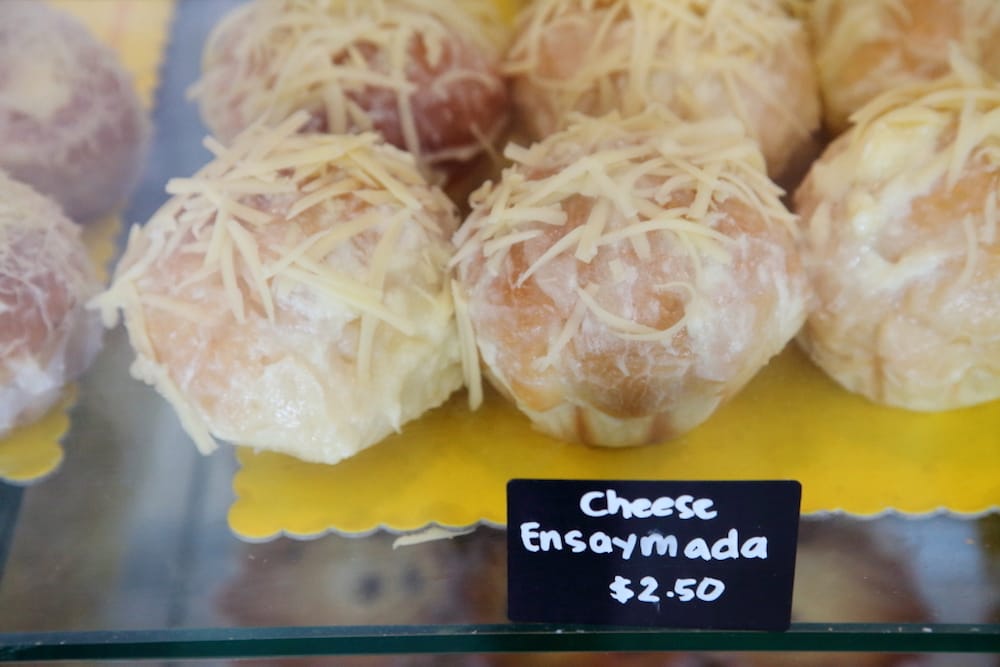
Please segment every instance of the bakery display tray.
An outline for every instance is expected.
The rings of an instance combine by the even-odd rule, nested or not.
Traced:
[[[398,546],[395,535],[379,530],[363,536],[326,535],[309,541],[284,538],[258,544],[234,534],[229,515],[236,498],[232,484],[240,464],[228,446],[210,457],[199,456],[163,399],[128,375],[132,354],[122,329],[108,333],[106,349],[79,385],[58,469],[29,485],[0,484],[0,661],[205,659],[220,665],[237,658],[314,655],[384,655],[391,664],[487,665],[501,653],[592,652],[595,665],[601,653],[771,651],[929,653],[929,665],[988,667],[1000,651],[1000,513],[961,515],[939,510],[915,516],[889,511],[863,518],[820,511],[804,518],[792,629],[785,633],[662,630],[511,624],[505,620],[505,531],[487,525],[448,539]],[[156,141],[144,179],[123,218],[128,222],[146,220],[164,199],[163,185],[170,176],[193,173],[209,156],[192,137],[203,132],[193,105],[184,101],[184,90],[195,79],[201,46],[212,24],[237,2],[230,0],[200,0],[177,3],[155,104]],[[374,477],[369,485],[385,497],[405,490]],[[857,469],[860,479],[893,479],[892,463],[877,476]]]

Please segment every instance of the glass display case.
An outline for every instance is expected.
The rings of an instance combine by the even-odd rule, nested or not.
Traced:
[[[506,620],[506,534],[502,528],[484,525],[452,537],[402,546],[385,530],[356,538],[332,534],[309,540],[281,538],[258,544],[234,536],[226,517],[234,501],[232,480],[239,463],[230,447],[205,458],[191,445],[170,408],[152,389],[128,377],[133,354],[123,329],[108,332],[105,349],[79,386],[60,466],[45,478],[24,486],[0,482],[0,661],[203,660],[217,665],[249,658],[271,665],[294,657],[339,656],[343,664],[504,665],[508,664],[637,665],[937,665],[984,667],[1000,663],[1000,513],[962,516],[943,510],[915,517],[891,512],[863,519],[831,511],[802,517],[791,630],[780,633],[513,624]],[[197,77],[200,49],[212,25],[236,3],[230,0],[189,0],[176,5],[153,113],[156,136],[144,176],[123,217],[128,223],[146,220],[165,199],[164,184],[170,176],[191,174],[209,158],[198,142],[204,131],[184,91]],[[1000,505],[1000,470],[995,470],[997,499]]]

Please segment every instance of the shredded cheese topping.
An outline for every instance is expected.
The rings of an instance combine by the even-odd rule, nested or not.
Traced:
[[[802,339],[811,356],[841,384],[881,402],[917,410],[941,410],[993,399],[999,394],[1000,310],[996,306],[1000,247],[997,243],[998,187],[1000,180],[1000,85],[964,57],[959,46],[952,45],[949,76],[896,88],[877,96],[852,116],[854,126],[835,141],[796,194],[796,208],[802,213],[805,227],[804,259],[816,284],[817,306]]]
[[[564,113],[575,110],[597,116],[616,109],[626,116],[641,112],[656,104],[663,104],[688,121],[729,114],[736,115],[759,141],[764,132],[762,123],[784,123],[793,137],[807,138],[818,123],[818,110],[794,109],[770,70],[807,58],[804,24],[788,15],[778,0],[686,0],[667,2],[660,0],[538,0],[527,7],[518,18],[515,39],[508,53],[504,71],[515,79],[515,96],[538,137],[563,126]],[[804,67],[805,80],[791,83],[815,87],[809,67]],[[771,159],[769,145],[764,152]]]
[[[653,238],[664,237],[688,257],[699,282],[706,257],[723,264],[729,262],[732,238],[714,227],[724,215],[717,212],[720,203],[736,201],[767,225],[774,226],[794,238],[795,219],[780,202],[781,191],[767,178],[761,153],[734,118],[684,125],[660,109],[624,119],[615,114],[597,119],[576,116],[570,128],[528,148],[512,145],[505,154],[513,162],[497,184],[488,183],[473,195],[473,213],[455,236],[457,248],[452,264],[458,266],[460,282],[482,268],[495,276],[506,270],[513,250],[552,230],[559,230],[555,241],[525,269],[505,277],[515,287],[538,280],[541,272],[558,257],[569,257],[588,265],[603,251],[628,247],[642,261],[655,261],[650,255]],[[550,341],[548,353],[536,363],[538,371],[551,364],[577,332],[585,317],[593,318],[622,340],[669,342],[684,326],[684,318],[661,330],[638,323],[629,315],[615,312],[619,305],[598,303],[595,284],[575,286],[575,302],[561,332]],[[469,387],[479,383],[471,323],[460,324]],[[583,199],[590,208],[582,224],[569,226],[569,207]],[[699,290],[681,281],[659,287],[691,299]],[[630,269],[619,263],[611,265],[611,273],[620,277]],[[461,315],[468,319],[467,304]]]
[[[216,134],[226,138],[257,119],[276,124],[297,110],[309,110],[326,132],[339,133],[376,130],[394,118],[400,137],[388,138],[428,164],[469,158],[481,151],[481,137],[494,138],[503,128],[494,118],[482,118],[484,126],[468,128],[469,142],[459,146],[435,146],[435,137],[422,136],[413,103],[417,95],[427,95],[412,77],[417,56],[437,75],[428,94],[441,101],[456,97],[462,89],[502,92],[504,83],[489,71],[498,63],[506,39],[503,25],[493,0],[257,0],[231,13],[215,28],[204,50],[203,77],[191,90],[191,95],[201,99],[205,119]],[[469,46],[476,55],[476,61],[461,62],[453,45],[458,41]]]
[[[814,167],[812,181],[827,201],[845,201],[854,220],[855,232],[868,240],[878,238],[886,226],[907,212],[913,199],[927,194],[942,184],[951,191],[971,169],[1000,170],[1000,84],[965,58],[957,46],[952,46],[950,56],[951,74],[929,82],[919,82],[887,91],[857,111],[851,118],[854,125],[842,138],[842,148]],[[996,203],[988,199],[983,205],[983,215],[974,226],[971,220],[956,220],[968,234],[963,248],[969,252],[963,276],[970,276],[981,237],[992,244],[996,225]],[[820,211],[809,226],[814,245],[823,246],[830,235],[827,211]]]
[[[1000,36],[1000,4],[994,0],[815,0],[812,4],[811,23],[816,49],[816,63],[827,104],[828,122],[835,131],[843,130],[848,115],[882,92],[903,85],[932,79],[947,74],[949,67],[949,44],[961,51],[964,57],[984,67],[995,76],[1000,76],[1000,55],[996,54],[996,43]]]
[[[950,54],[951,74],[929,82],[919,82],[887,91],[857,111],[850,119],[854,125],[845,137],[848,149],[838,156],[829,167],[821,166],[819,175],[826,187],[837,172],[843,178],[880,180],[906,176],[913,195],[922,194],[943,177],[949,189],[954,186],[970,163],[981,162],[994,166],[1000,164],[1000,84],[963,56],[958,47],[952,46]],[[847,163],[854,161],[860,168],[847,169]]]
[[[179,410],[186,427],[204,453],[215,448],[207,426],[159,362],[146,325],[146,311],[156,308],[193,321],[204,321],[206,305],[193,302],[190,294],[223,292],[225,302],[218,304],[237,323],[263,319],[281,328],[278,300],[297,290],[316,296],[327,310],[361,322],[353,351],[340,351],[355,359],[356,382],[363,387],[372,375],[376,330],[386,326],[403,336],[419,336],[423,326],[420,312],[401,305],[397,275],[391,292],[387,284],[402,233],[426,239],[420,251],[422,259],[405,282],[432,310],[451,309],[450,289],[443,270],[452,249],[448,238],[458,224],[454,208],[443,193],[427,184],[411,155],[385,144],[373,133],[351,135],[301,134],[309,115],[300,111],[276,127],[257,126],[240,135],[228,149],[212,139],[205,142],[217,157],[192,177],[171,179],[166,190],[175,196],[143,227],[135,226],[111,287],[96,300],[109,327],[116,323],[119,309],[124,312],[139,359],[136,373],[157,386]],[[199,267],[175,285],[154,284],[147,276],[185,256],[199,259]]]

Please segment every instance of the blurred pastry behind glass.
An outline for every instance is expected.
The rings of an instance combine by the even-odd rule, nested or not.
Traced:
[[[362,538],[349,538],[333,535],[310,541],[282,538],[270,543],[244,545],[239,551],[237,571],[221,589],[218,603],[220,614],[236,627],[394,625],[462,623],[459,592],[463,581],[461,560],[455,544],[450,541],[438,541],[393,549],[394,536],[380,533]],[[335,658],[287,659],[289,666],[340,665],[365,667],[386,665],[395,667],[465,665],[463,656],[347,656]],[[286,660],[272,659],[235,663],[241,665],[285,665]]]

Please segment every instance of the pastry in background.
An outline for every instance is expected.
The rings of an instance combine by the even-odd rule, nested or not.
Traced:
[[[803,256],[818,300],[799,339],[811,358],[839,384],[878,403],[922,411],[955,409],[1000,398],[1000,201],[1000,86],[965,61],[955,60],[956,73],[945,78],[888,91],[857,112],[855,126],[835,141],[815,164],[795,196],[795,209],[803,217]]]
[[[0,9],[0,169],[58,202],[73,221],[82,223],[101,218],[122,205],[137,180],[145,154],[149,133],[148,122],[130,78],[112,49],[96,40],[76,18],[36,0],[3,0]]]
[[[779,191],[766,176],[762,155],[734,118],[686,125],[662,112],[621,119],[615,114],[601,118],[578,117],[573,126],[526,149],[510,144],[506,154],[514,163],[496,184],[489,183],[473,195],[473,211],[456,236],[456,309],[472,403],[478,402],[479,358],[491,382],[544,432],[560,439],[609,446],[639,445],[675,437],[699,425],[732,396],[794,336],[805,318],[809,287],[795,247],[795,220],[779,201]]]
[[[879,94],[898,86],[930,80],[949,73],[949,49],[956,46],[965,58],[977,63],[995,76],[1000,76],[1000,49],[995,48],[1000,41],[1000,4],[995,0],[813,0],[811,22],[818,74],[823,97],[826,128],[835,136],[848,128],[849,116]]]
[[[518,17],[514,41],[507,55],[505,70],[512,80],[512,93],[519,118],[537,140],[565,127],[570,111],[599,116],[615,110],[627,117],[659,104],[665,106],[684,120],[694,121],[735,115],[761,146],[771,175],[784,182],[801,174],[820,148],[813,135],[820,127],[820,103],[805,24],[787,14],[780,0],[713,1],[709,0],[643,0],[596,2],[585,0],[539,0],[527,6]]]
[[[493,0],[257,0],[234,10],[215,29],[204,49],[202,77],[193,89],[204,120],[216,136],[226,142],[256,121],[277,124],[299,109],[309,112],[310,120],[302,131],[338,133],[377,131],[391,143],[414,154],[423,167],[436,168],[469,161],[492,144],[508,121],[507,89],[499,71],[506,30]]]
[[[929,614],[917,591],[916,583],[908,561],[910,554],[905,545],[880,537],[879,528],[862,520],[847,518],[805,519],[800,522],[793,601],[793,621],[823,623],[918,623],[928,621]]]
[[[361,538],[328,535],[318,540],[304,541],[283,538],[267,544],[242,545],[236,553],[236,572],[218,593],[218,608],[227,625],[238,627],[431,625],[467,623],[462,613],[462,590],[476,574],[468,571],[460,546],[451,540],[431,542],[393,549],[393,535],[379,533]],[[416,655],[392,655],[288,658],[233,662],[234,666],[253,665],[300,667],[331,664],[361,667],[439,667],[479,665],[474,656],[464,656]]]
[[[203,453],[213,450],[217,438],[256,448],[284,452],[309,461],[334,463],[375,443],[444,400],[462,384],[462,374],[446,265],[454,249],[449,240],[458,223],[452,203],[436,188],[427,184],[410,155],[384,143],[373,132],[356,135],[301,134],[308,117],[303,111],[275,128],[255,127],[235,139],[230,149],[208,140],[217,157],[191,178],[173,179],[166,188],[173,196],[144,227],[134,226],[111,288],[98,299],[110,327],[121,309],[137,356],[132,375],[156,387],[175,408],[183,425]]]
[[[67,218],[56,203],[0,172],[0,439],[17,426],[36,420],[58,401],[65,384],[77,378],[91,363],[101,346],[102,330],[98,314],[85,310],[85,303],[102,289],[77,227]]]
[[[907,551],[895,545],[890,546],[877,538],[877,529],[853,520],[833,518],[817,520],[805,519],[800,525],[791,621],[799,623],[874,623],[891,625],[929,622],[930,615],[918,593],[915,579],[910,570]],[[761,652],[751,653],[709,655],[711,666],[718,667],[917,667],[923,663],[913,655],[894,653],[837,653]]]

